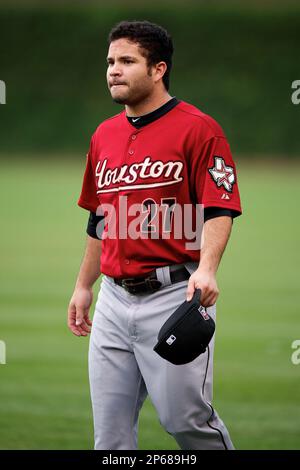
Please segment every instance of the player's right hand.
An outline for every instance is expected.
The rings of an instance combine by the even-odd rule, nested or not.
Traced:
[[[69,304],[68,311],[68,326],[70,330],[74,335],[79,336],[87,336],[90,332],[90,326],[92,325],[92,321],[89,318],[89,310],[93,300],[93,293],[92,289],[84,288],[76,288],[73,294]]]

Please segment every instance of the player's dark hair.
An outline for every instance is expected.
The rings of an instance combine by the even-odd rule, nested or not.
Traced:
[[[126,38],[131,41],[139,44],[143,51],[143,54],[146,58],[148,67],[153,66],[161,61],[165,62],[167,66],[166,71],[162,79],[166,90],[169,90],[170,74],[172,66],[172,56],[174,49],[172,39],[168,32],[165,29],[158,25],[147,21],[122,21],[112,28],[109,34],[108,40],[109,44],[117,39]]]

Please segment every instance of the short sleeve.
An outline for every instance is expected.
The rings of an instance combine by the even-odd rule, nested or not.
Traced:
[[[98,215],[94,212],[90,212],[86,231],[89,236],[96,239],[102,239],[102,235],[104,230],[104,219],[105,219],[104,215]]]
[[[86,158],[86,166],[83,178],[81,193],[77,203],[81,207],[95,213],[99,204],[99,200],[97,196],[97,191],[94,172],[92,162],[92,140],[91,142],[90,148]]]
[[[199,155],[193,163],[192,172],[192,185],[198,204],[202,204],[206,207],[217,207],[221,208],[232,209],[236,211],[240,214],[242,211],[238,186],[236,168],[233,160],[228,142],[224,136],[216,136],[209,139],[204,143]]]

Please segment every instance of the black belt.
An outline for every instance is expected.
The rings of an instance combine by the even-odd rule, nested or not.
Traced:
[[[138,277],[128,278],[124,279],[114,278],[114,282],[118,285],[122,287],[128,292],[136,295],[144,293],[149,293],[157,291],[163,284],[157,279],[156,271],[152,271],[148,276],[144,277]],[[185,267],[173,270],[171,266],[170,271],[170,279],[172,284],[188,279],[191,276]]]

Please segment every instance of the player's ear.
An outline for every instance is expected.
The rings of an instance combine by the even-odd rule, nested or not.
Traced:
[[[164,75],[167,69],[167,65],[163,60],[155,65],[155,80],[156,82],[160,80]]]

